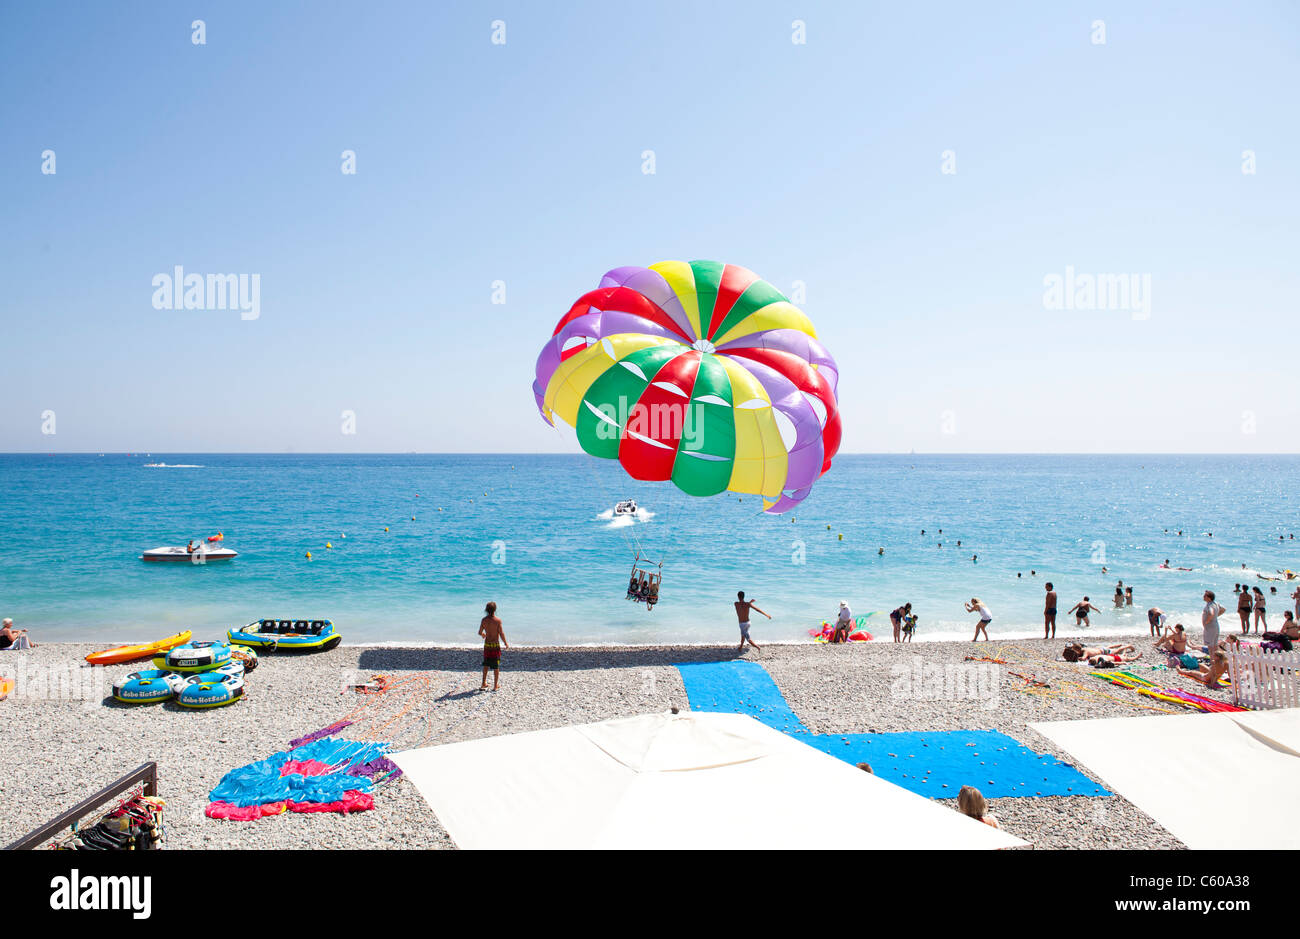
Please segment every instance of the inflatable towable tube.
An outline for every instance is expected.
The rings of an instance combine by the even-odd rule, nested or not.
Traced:
[[[178,688],[176,696],[176,703],[183,707],[194,709],[212,708],[227,705],[236,701],[244,695],[244,680],[241,668],[236,672],[230,667],[220,670],[207,672],[186,676]]]
[[[322,619],[311,620],[263,619],[237,629],[228,630],[228,638],[231,644],[266,650],[292,651],[329,650],[341,643],[341,636],[336,631],[331,621]]]
[[[160,669],[132,672],[112,685],[112,697],[119,702],[134,704],[147,704],[158,703],[169,700],[175,695],[177,685],[182,677],[173,672]]]
[[[165,655],[154,658],[153,663],[156,668],[179,672],[206,672],[230,662],[231,656],[231,648],[228,642],[216,641],[189,642],[169,650]]]

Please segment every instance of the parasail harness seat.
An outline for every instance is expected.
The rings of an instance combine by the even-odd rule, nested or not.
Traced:
[[[662,562],[652,567],[647,560],[645,567],[641,565],[642,558],[638,551],[632,567],[628,585],[627,599],[646,605],[647,612],[653,609],[659,598],[659,590],[662,579]]]

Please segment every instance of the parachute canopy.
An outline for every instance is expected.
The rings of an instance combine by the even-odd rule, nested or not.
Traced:
[[[726,491],[762,495],[766,511],[780,514],[802,501],[838,451],[842,429],[836,394],[838,370],[807,317],[777,289],[743,267],[709,261],[669,261],[645,267],[619,267],[605,274],[598,287],[579,298],[561,319],[537,359],[534,393],[541,415],[552,425],[556,416],[575,429],[580,446],[594,456],[618,460],[635,480],[670,481],[688,494],[705,497]]]

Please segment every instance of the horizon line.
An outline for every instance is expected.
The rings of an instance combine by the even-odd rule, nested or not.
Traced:
[[[232,451],[189,450],[87,450],[43,451],[0,451],[0,456],[149,456],[160,455],[223,456],[419,456],[551,456],[566,457],[591,456],[583,451],[568,452],[546,451],[488,451],[484,450],[444,451],[385,450],[373,451],[244,450]],[[1300,451],[1245,452],[1233,451],[1008,451],[871,451],[839,452],[835,458],[857,456],[1088,456],[1228,456],[1237,457],[1300,456]]]

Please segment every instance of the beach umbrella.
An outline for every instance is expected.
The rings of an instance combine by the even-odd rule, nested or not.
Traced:
[[[691,712],[682,714],[660,713],[444,745],[393,754],[392,758],[415,785],[458,846],[465,849],[900,848],[1002,848],[1024,844],[1016,838],[870,774],[741,714]]]
[[[1238,793],[1283,793],[1292,791],[1300,774],[1300,707],[1264,711],[1151,716],[1035,723],[1028,725],[1063,748],[1109,787],[1140,809],[1191,849],[1300,849],[1300,827],[1281,820],[1275,798],[1233,798]],[[1214,813],[1221,804],[1224,810],[1217,819]]]

